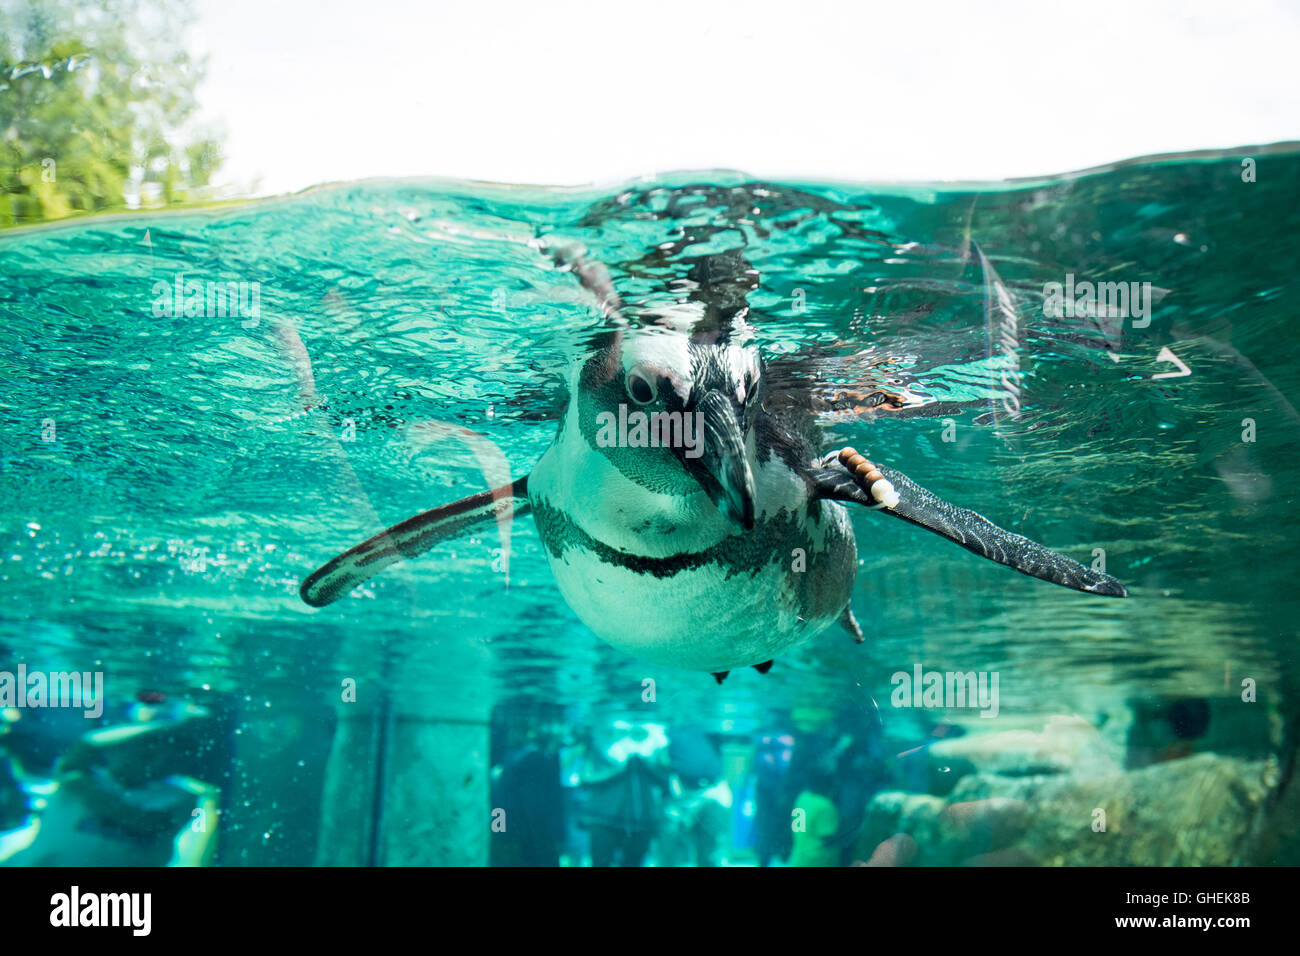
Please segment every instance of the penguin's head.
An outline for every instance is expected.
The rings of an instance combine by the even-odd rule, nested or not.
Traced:
[[[702,491],[726,518],[745,529],[753,529],[755,518],[755,488],[748,449],[761,399],[762,367],[757,348],[724,336],[709,338],[658,325],[621,332],[615,343],[586,363],[578,380],[577,397],[579,422],[589,442],[628,478],[661,494],[686,495]]]

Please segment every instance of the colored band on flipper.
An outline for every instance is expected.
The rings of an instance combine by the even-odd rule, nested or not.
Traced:
[[[839,451],[839,460],[852,475],[861,488],[869,494],[878,503],[877,507],[892,508],[899,504],[899,497],[894,486],[873,463],[866,459],[850,446]]]

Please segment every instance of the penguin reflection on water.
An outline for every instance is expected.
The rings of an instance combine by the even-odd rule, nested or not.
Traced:
[[[817,411],[827,409],[827,398],[806,386],[782,386],[767,372],[751,339],[744,294],[757,285],[755,274],[735,253],[695,258],[689,276],[674,283],[675,304],[629,318],[607,270],[574,244],[540,241],[538,245],[594,295],[613,327],[597,350],[571,372],[568,403],[554,441],[530,473],[511,484],[418,514],[334,558],[302,582],[301,598],[316,608],[331,603],[381,569],[508,515],[531,511],[558,587],[572,610],[601,639],[644,660],[713,673],[720,683],[729,670],[751,664],[765,673],[775,657],[820,633],[838,620],[859,642],[864,638],[848,604],[857,569],[857,547],[846,504],[865,506],[942,535],[976,554],[1046,581],[1099,595],[1126,596],[1120,582],[934,496],[894,469],[868,460],[851,448],[826,453],[819,445]],[[916,395],[879,389],[839,394],[856,412],[904,412],[923,403]],[[634,430],[615,439],[612,424],[628,422],[637,411],[660,426],[662,442],[638,440]]]

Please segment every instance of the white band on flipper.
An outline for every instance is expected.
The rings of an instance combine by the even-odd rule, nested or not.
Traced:
[[[870,486],[870,491],[874,499],[883,507],[892,509],[899,504],[900,498],[891,482],[884,478],[880,478]]]

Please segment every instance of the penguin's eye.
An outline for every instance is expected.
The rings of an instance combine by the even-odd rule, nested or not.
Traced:
[[[657,396],[657,388],[652,377],[637,367],[628,372],[626,379],[626,386],[628,394],[637,404],[644,405],[654,401]]]

